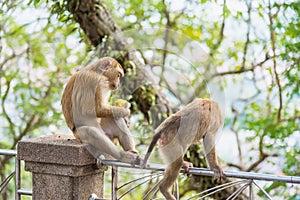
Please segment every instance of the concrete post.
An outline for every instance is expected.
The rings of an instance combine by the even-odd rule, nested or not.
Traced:
[[[19,159],[25,161],[25,170],[32,172],[33,182],[33,200],[87,200],[90,195],[94,193],[99,197],[103,198],[103,186],[104,168],[102,169],[97,168],[96,161],[86,149],[84,145],[74,139],[74,137],[70,135],[51,135],[53,136],[48,136],[21,141],[18,144],[18,150],[17,154]]]

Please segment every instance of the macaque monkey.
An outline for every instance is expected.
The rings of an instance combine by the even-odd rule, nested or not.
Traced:
[[[102,154],[105,155],[109,155],[120,161],[132,164],[140,164],[140,159],[135,148],[134,140],[124,119],[126,116],[130,115],[130,104],[126,102],[125,106],[113,106],[108,103],[110,97],[111,91],[116,90],[119,86],[120,82],[120,78],[124,76],[124,72],[120,64],[114,59],[109,57],[105,57],[87,66],[73,75],[71,77],[65,88],[62,98],[62,108],[65,119],[68,126],[72,131],[76,139],[88,145],[88,149],[92,155],[96,158]],[[111,141],[117,137],[124,151],[121,150]]]
[[[159,188],[161,192],[167,200],[176,200],[169,190],[176,180],[182,166],[187,172],[189,167],[192,167],[192,163],[187,162],[183,160],[184,155],[189,146],[194,143],[198,142],[203,138],[204,148],[207,155],[206,159],[211,170],[213,170],[215,179],[219,181],[224,177],[224,173],[218,163],[215,147],[215,136],[218,130],[223,124],[221,112],[217,103],[208,99],[196,99],[181,110],[170,116],[155,130],[155,134],[149,147],[142,166],[144,167],[156,143],[157,143],[162,154],[163,159],[168,165],[165,171],[164,176],[160,183]]]

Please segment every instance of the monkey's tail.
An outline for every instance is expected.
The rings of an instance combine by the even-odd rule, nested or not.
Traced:
[[[153,150],[153,149],[156,144],[158,140],[161,136],[161,133],[163,132],[160,131],[156,133],[153,137],[151,142],[149,146],[143,162],[142,166],[144,169],[147,163],[148,158],[149,160],[150,155]]]

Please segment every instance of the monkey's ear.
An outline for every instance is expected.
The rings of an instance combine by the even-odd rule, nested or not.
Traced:
[[[106,70],[112,67],[113,61],[109,59],[104,59],[102,63],[101,64],[101,69],[105,71]]]

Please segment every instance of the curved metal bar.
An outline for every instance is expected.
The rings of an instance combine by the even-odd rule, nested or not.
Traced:
[[[138,184],[131,188],[126,191],[121,195],[120,196],[118,199],[119,200],[125,196],[127,194],[136,188],[148,182],[154,178],[150,178]],[[155,176],[157,177],[162,176],[162,174],[158,174],[158,175]]]
[[[269,200],[272,200],[272,197],[261,187],[254,181],[253,180],[254,185],[255,185],[266,195]]]
[[[121,189],[121,188],[126,186],[134,182],[138,181],[142,179],[144,179],[148,177],[154,176],[155,177],[159,177],[157,175],[161,176],[162,175],[164,174],[162,172],[158,172],[153,174],[148,175],[135,179],[131,181],[129,181],[118,187],[117,189]]]
[[[230,195],[226,200],[231,200],[229,199],[233,200],[242,192],[250,185],[251,181],[252,180],[248,181],[247,182],[247,183],[242,186]]]
[[[0,195],[4,189],[5,189],[7,185],[10,181],[15,175],[15,171],[13,172],[7,177],[6,177],[0,185]]]
[[[147,200],[146,199],[154,190],[154,193],[152,197],[155,195],[159,188],[158,187],[159,183],[160,185],[160,181],[158,181],[148,192],[144,195],[143,200]]]
[[[241,184],[247,182],[244,180],[238,180],[240,181],[228,182],[230,183],[225,183],[221,185],[216,186],[207,190],[201,192],[192,196],[193,197],[191,197],[186,200],[190,200],[196,197],[206,193],[209,192],[211,193],[208,194],[198,199],[201,199],[217,192],[230,187]],[[213,191],[211,192],[209,191]],[[217,189],[219,190],[216,190]]]

